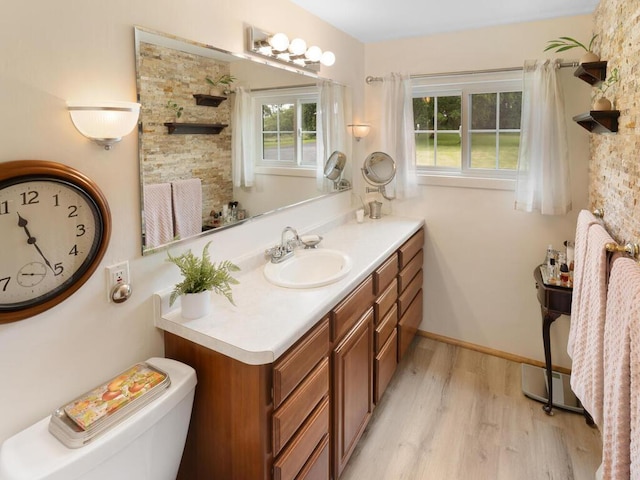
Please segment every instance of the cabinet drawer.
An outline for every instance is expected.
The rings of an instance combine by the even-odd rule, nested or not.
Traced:
[[[405,268],[399,273],[398,278],[398,292],[401,293],[403,292],[418,272],[423,266],[423,261],[424,253],[422,249],[420,249],[417,254],[413,257]]]
[[[388,313],[376,328],[374,334],[374,338],[375,352],[378,353],[396,327],[397,325],[397,307],[395,304]]]
[[[277,408],[306,376],[328,353],[330,341],[329,334],[329,321],[326,317],[307,335],[279,359],[275,363],[273,369],[273,392],[274,408]]]
[[[397,280],[393,279],[391,283],[387,288],[375,301],[374,305],[375,323],[378,324],[386,315],[390,310],[396,303],[398,290],[397,287]]]
[[[329,424],[329,399],[325,398],[314,410],[312,414],[274,463],[273,468],[273,476],[274,480],[291,480],[296,477],[304,465],[305,465],[324,436],[328,434]]]
[[[296,480],[329,480],[330,476],[329,449],[329,435],[326,435],[317,447],[308,461],[302,469]]]
[[[417,232],[406,242],[402,245],[398,251],[398,255],[399,267],[402,271],[408,264],[410,260],[414,257],[423,246],[424,242],[424,229],[422,229]]]
[[[361,283],[355,290],[332,311],[332,340],[335,341],[339,339],[355,325],[358,320],[371,305],[374,299],[372,286],[374,281],[370,275],[366,280]]]
[[[402,359],[415,335],[422,319],[423,305],[423,292],[421,289],[418,294],[408,308],[404,316],[401,317],[398,323],[398,362]]]
[[[276,456],[295,433],[321,399],[327,395],[329,390],[329,362],[327,356],[309,375],[303,382],[277,410],[273,414],[273,452]]]
[[[418,292],[422,288],[423,278],[423,273],[421,269],[407,287],[400,295],[398,299],[398,314],[399,318],[403,317],[407,309]]]
[[[383,291],[384,291],[389,284],[396,276],[398,272],[398,258],[397,253],[395,253],[387,260],[373,273],[374,289],[374,295],[378,295]]]
[[[374,400],[374,402],[377,404],[385,391],[397,368],[397,351],[398,347],[397,336],[397,330],[394,328],[391,336],[380,352],[376,355],[375,364]]]

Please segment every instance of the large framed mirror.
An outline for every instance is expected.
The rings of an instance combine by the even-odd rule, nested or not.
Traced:
[[[235,54],[207,45],[140,27],[135,27],[136,68],[138,101],[142,104],[139,127],[139,147],[142,229],[142,254],[146,255],[198,235],[206,235],[239,225],[251,219],[342,191],[349,186],[334,187],[329,181],[323,186],[316,178],[319,165],[324,166],[316,122],[319,97],[318,75],[301,70],[270,64],[243,54]]]

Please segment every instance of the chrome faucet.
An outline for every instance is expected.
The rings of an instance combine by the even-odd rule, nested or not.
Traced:
[[[279,263],[293,256],[295,248],[301,245],[301,242],[297,232],[293,227],[288,226],[282,231],[281,238],[281,244],[266,250],[265,255],[270,258],[272,263]],[[294,238],[287,240],[287,233],[292,233]]]

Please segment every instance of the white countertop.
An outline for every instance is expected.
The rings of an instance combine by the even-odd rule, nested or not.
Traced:
[[[267,281],[263,273],[263,267],[267,260],[262,260],[253,267],[235,275],[241,284],[233,286],[234,307],[221,295],[212,295],[212,314],[195,320],[188,320],[181,317],[179,307],[167,312],[167,298],[169,290],[156,295],[156,306],[155,325],[159,328],[248,364],[257,365],[272,363],[299,339],[424,224],[424,220],[389,216],[376,220],[367,219],[359,225],[355,220],[340,224],[321,234],[324,238],[318,248],[328,248],[342,251],[351,257],[353,264],[351,271],[345,278],[331,285],[307,289],[292,289],[275,286]]]

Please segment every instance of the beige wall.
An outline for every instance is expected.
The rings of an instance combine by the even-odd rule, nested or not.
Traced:
[[[6,4],[0,20],[0,103],[4,109],[0,121],[0,162],[19,159],[40,159],[61,162],[82,171],[97,182],[109,201],[113,219],[111,242],[100,267],[87,283],[65,302],[44,313],[19,322],[0,325],[0,377],[2,384],[0,399],[0,441],[49,414],[55,408],[134,363],[163,353],[161,333],[153,326],[152,293],[178,282],[178,270],[167,262],[163,253],[141,258],[137,140],[135,132],[107,153],[82,137],[72,126],[65,104],[67,100],[113,99],[134,101],[136,97],[133,26],[138,25],[233,51],[243,51],[244,22],[266,29],[298,35],[337,53],[337,64],[321,73],[354,87],[355,111],[362,111],[363,45],[320,21],[285,0],[265,2],[254,0],[217,1],[117,0],[106,2],[81,2],[62,0],[55,2],[13,2]],[[285,224],[304,229],[350,208],[350,194],[343,194],[214,235],[211,251],[215,260],[232,258],[277,242]],[[121,305],[107,303],[104,266],[129,259],[134,295]],[[199,251],[206,241],[202,239],[171,251],[178,254],[189,246]]]
[[[456,187],[445,184],[422,186],[420,200],[402,202],[392,201],[389,206],[394,212],[424,217],[427,223],[424,317],[419,329],[489,348],[538,360],[544,360],[541,332],[541,318],[534,285],[533,270],[544,258],[549,242],[559,249],[564,239],[573,239],[577,212],[587,204],[588,133],[571,121],[571,117],[589,108],[589,86],[574,78],[572,69],[562,69],[561,78],[566,100],[567,125],[572,179],[573,211],[568,215],[553,217],[514,211],[514,191]],[[542,52],[548,40],[561,36],[589,38],[593,29],[590,15],[489,28],[366,45],[366,75],[380,76],[393,71],[414,74],[422,74],[516,67],[526,60],[555,56]],[[366,120],[373,122],[372,134],[365,139],[368,152],[378,148],[380,117],[379,104],[381,85],[373,84],[365,88]],[[563,316],[552,325],[552,350],[554,363],[570,367],[566,346],[569,318]],[[569,51],[564,59],[576,59],[580,54]]]
[[[619,131],[614,135],[591,135],[591,153],[589,202],[591,207],[605,208],[605,223],[611,233],[618,242],[632,241],[636,243],[640,242],[640,163],[637,158],[640,147],[640,87],[638,72],[640,61],[640,29],[637,24],[640,13],[640,4],[634,0],[609,0],[601,3],[595,13],[595,32],[598,36],[594,50],[601,55],[601,59],[608,62],[608,73],[618,67],[620,79],[606,95],[614,104],[615,109],[620,110]]]

